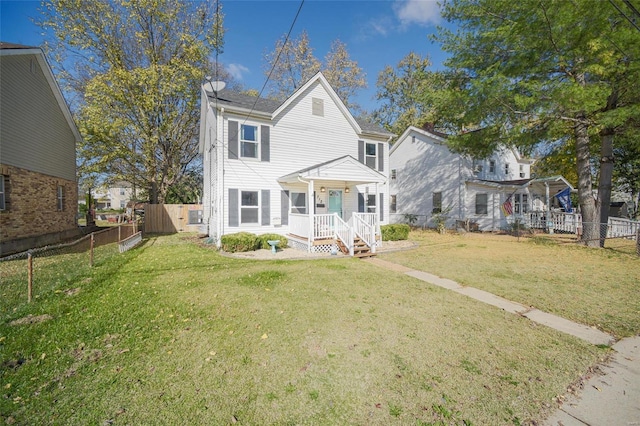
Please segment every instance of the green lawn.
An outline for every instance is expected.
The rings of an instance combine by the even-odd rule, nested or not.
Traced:
[[[295,261],[258,261],[227,258],[182,236],[150,237],[141,248],[103,259],[86,276],[59,282],[59,287],[38,295],[36,302],[28,305],[0,300],[0,421],[18,424],[392,424],[522,424],[542,418],[553,406],[553,398],[609,352],[558,332],[418,280],[350,258]],[[50,320],[28,325],[10,325],[27,314],[52,316]]]
[[[462,284],[485,290],[514,301],[585,324],[597,327],[620,338],[640,334],[640,258],[629,249],[627,253],[609,249],[592,249],[572,244],[557,244],[558,237],[517,238],[504,235],[478,234],[470,233],[462,235],[452,234],[442,235],[429,231],[413,231],[409,237],[420,243],[420,248],[410,251],[383,254],[381,258],[457,281]],[[627,240],[611,240],[610,244],[622,245],[624,249],[634,248],[634,242]]]

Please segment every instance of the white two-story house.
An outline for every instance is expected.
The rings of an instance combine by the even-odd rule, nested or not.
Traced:
[[[205,83],[202,88],[202,103],[200,133],[200,151],[202,155],[204,174],[203,211],[209,235],[219,246],[221,236],[242,231],[258,234],[275,233],[287,236],[290,245],[314,252],[333,250],[337,247],[352,254],[357,254],[356,243],[365,242],[368,250],[375,251],[380,225],[389,221],[389,192],[388,187],[389,157],[388,142],[393,135],[379,127],[354,118],[322,74],[318,73],[282,103],[225,90],[214,91],[214,84]]]
[[[448,227],[454,226],[456,221],[471,223],[480,230],[491,231],[507,228],[512,220],[536,212],[546,212],[556,200],[552,197],[567,187],[573,190],[570,184],[560,176],[532,179],[530,175],[532,160],[522,157],[516,149],[501,149],[488,158],[479,160],[451,152],[446,144],[446,135],[438,132],[427,126],[420,128],[410,126],[398,139],[390,150],[390,182],[391,222],[412,222],[419,226],[435,226],[433,216],[440,213],[446,214]]]

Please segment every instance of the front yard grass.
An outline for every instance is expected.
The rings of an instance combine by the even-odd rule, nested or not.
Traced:
[[[429,284],[353,259],[330,258],[310,261],[256,261],[224,257],[181,236],[150,237],[141,248],[110,258],[94,267],[88,276],[66,285],[79,291],[53,293],[15,311],[1,299],[0,346],[0,422],[27,424],[440,424],[512,425],[538,421],[553,407],[553,399],[609,351]],[[35,324],[10,325],[27,314],[52,316]]]
[[[584,324],[596,327],[620,338],[640,334],[640,256],[607,249],[593,249],[573,244],[558,244],[559,239],[546,236],[519,239],[506,235],[468,233],[463,235],[453,234],[442,235],[431,231],[413,231],[410,238],[420,243],[420,248],[410,251],[382,254],[381,258],[454,280],[463,285],[479,288],[520,303]],[[635,242],[625,240],[632,249]],[[607,244],[621,244],[616,239]]]

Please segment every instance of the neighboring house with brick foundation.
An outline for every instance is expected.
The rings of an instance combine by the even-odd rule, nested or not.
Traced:
[[[0,243],[0,255],[58,242],[75,236],[79,233],[76,220],[77,205],[76,144],[81,138],[70,111],[41,48],[0,42]]]

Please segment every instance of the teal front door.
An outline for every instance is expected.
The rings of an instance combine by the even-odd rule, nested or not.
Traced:
[[[329,189],[328,214],[337,213],[341,218],[343,217],[342,206],[342,190],[333,190]]]

